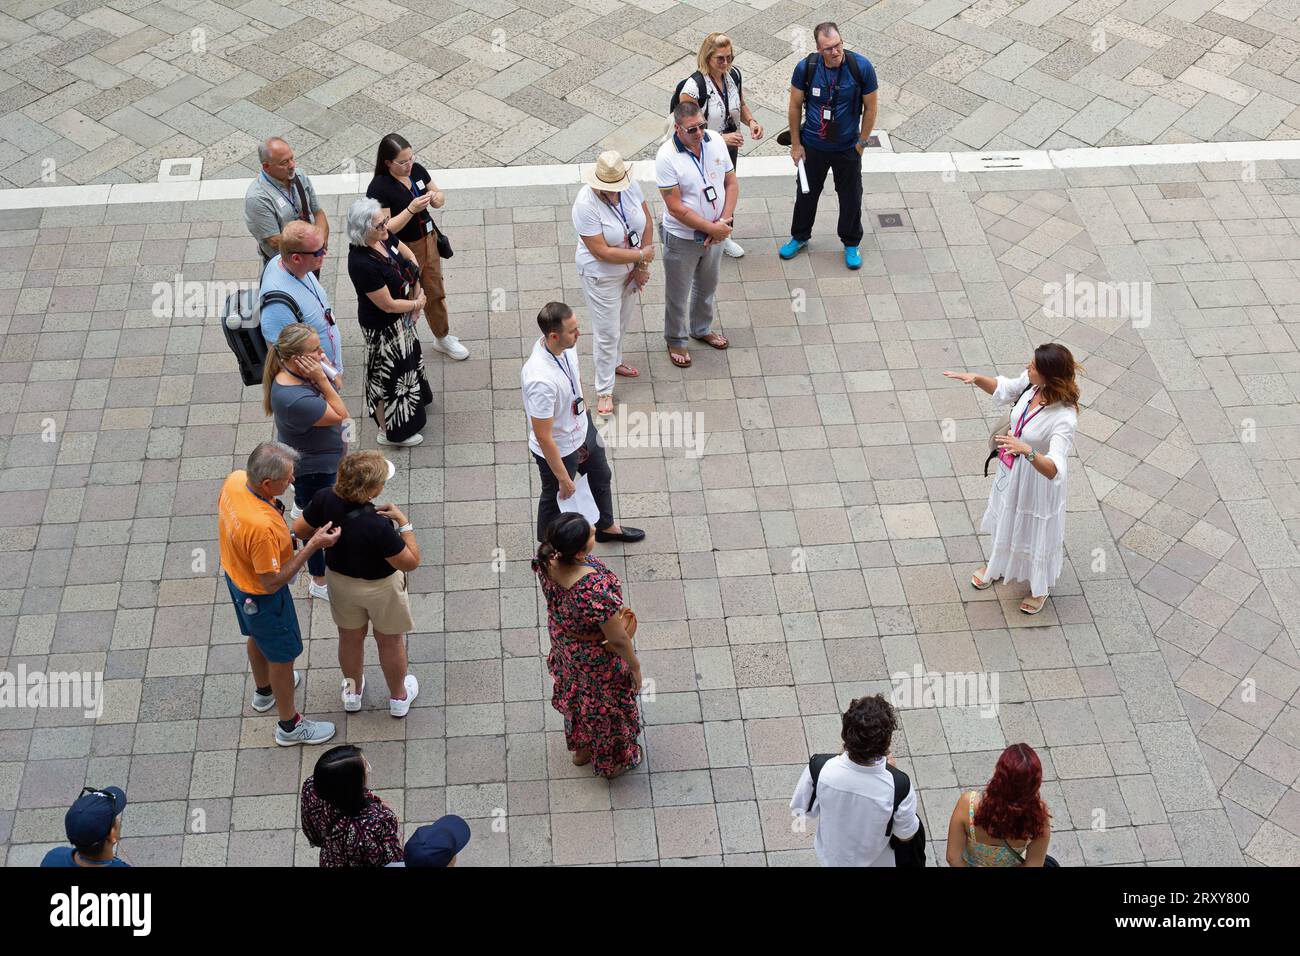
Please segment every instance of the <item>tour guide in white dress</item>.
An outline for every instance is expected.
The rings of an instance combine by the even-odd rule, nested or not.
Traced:
[[[1008,433],[994,437],[998,447],[998,468],[980,530],[993,536],[988,564],[972,576],[971,585],[982,590],[1000,579],[1028,581],[1031,595],[1020,604],[1020,611],[1031,615],[1040,612],[1062,568],[1066,504],[1066,466],[1077,425],[1079,389],[1074,377],[1079,368],[1067,347],[1052,342],[1035,348],[1034,357],[1019,378],[992,377],[960,372],[944,372],[945,376],[975,385],[991,395],[996,405],[1012,404]]]

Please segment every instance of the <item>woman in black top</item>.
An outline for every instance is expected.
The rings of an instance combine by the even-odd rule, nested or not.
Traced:
[[[388,229],[414,253],[420,265],[419,279],[426,297],[423,308],[434,337],[433,349],[459,361],[468,358],[469,352],[450,331],[440,260],[437,249],[437,230],[429,210],[442,208],[445,200],[424,167],[414,161],[412,149],[408,141],[397,133],[384,136],[379,145],[374,177],[367,188],[366,197],[377,200],[389,218]]]
[[[415,314],[425,303],[425,293],[419,289],[418,276],[419,265],[411,250],[403,243],[391,237],[388,230],[389,218],[374,199],[357,199],[349,209],[346,226],[351,245],[348,257],[348,272],[358,296],[358,317],[366,347],[365,372],[365,396],[369,412],[380,426],[379,444],[414,446],[424,439],[420,432],[426,422],[425,406],[432,402],[432,392],[425,375],[420,344],[415,329]]]

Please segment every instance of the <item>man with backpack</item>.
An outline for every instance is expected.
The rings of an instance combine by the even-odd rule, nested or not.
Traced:
[[[862,157],[877,114],[877,78],[872,64],[865,56],[845,50],[837,25],[827,21],[816,26],[814,32],[817,51],[798,63],[793,72],[788,108],[792,160],[797,168],[802,161],[808,192],[797,187],[790,240],[779,249],[780,258],[790,260],[807,244],[812,232],[818,203],[828,171],[833,171],[839,206],[838,235],[845,248],[845,262],[849,269],[861,268],[860,244],[863,233],[861,214],[862,190]]]
[[[337,384],[343,372],[341,334],[333,315],[328,296],[314,272],[319,269],[326,253],[325,237],[319,228],[309,223],[294,220],[285,226],[280,238],[280,253],[269,261],[263,272],[259,294],[261,300],[260,329],[268,348],[274,346],[284,328],[295,322],[304,322],[317,333],[328,361],[337,375],[327,371]]]

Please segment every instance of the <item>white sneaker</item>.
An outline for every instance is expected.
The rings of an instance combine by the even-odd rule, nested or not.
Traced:
[[[365,687],[365,679],[363,674],[360,690],[355,693],[351,692],[356,688],[351,678],[345,678],[342,682],[342,699],[344,710],[350,713],[359,712],[362,708],[362,703]]]
[[[409,674],[405,676],[404,685],[407,697],[403,700],[390,699],[390,715],[396,718],[401,718],[406,716],[412,704],[418,695],[419,691],[418,681],[414,675]]]
[[[417,432],[407,439],[400,441],[391,441],[386,436],[382,435],[377,436],[377,443],[381,445],[404,447],[413,447],[422,443],[424,439],[423,435]]]
[[[265,713],[275,706],[276,700],[274,694],[263,696],[257,693],[255,688],[250,705],[254,711],[261,713]],[[293,675],[293,681],[295,689],[299,686],[301,679],[300,671],[294,670]]]
[[[469,350],[453,335],[449,334],[441,338],[434,337],[432,347],[435,351],[442,352],[457,361],[469,358]]]
[[[744,249],[732,239],[729,237],[723,241],[723,251],[726,256],[734,258],[739,258],[745,255]]]
[[[318,584],[313,581],[309,581],[309,593],[311,597],[329,601],[328,585]]]
[[[302,717],[293,731],[286,732],[277,724],[275,731],[275,742],[281,746],[291,746],[301,744],[315,745],[323,743],[329,740],[335,735],[336,729],[334,724],[328,721],[310,720]]]

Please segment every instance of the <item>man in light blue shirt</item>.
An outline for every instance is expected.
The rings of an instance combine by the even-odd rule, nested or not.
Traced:
[[[295,302],[304,322],[317,333],[329,362],[340,375],[334,377],[337,384],[343,371],[340,333],[333,316],[327,294],[313,272],[319,268],[325,254],[324,237],[320,229],[312,224],[295,220],[285,226],[280,242],[280,254],[271,259],[264,270],[259,293],[260,298],[272,291],[284,292]],[[299,320],[288,304],[272,302],[261,310],[260,327],[268,347],[274,346],[283,328]]]

